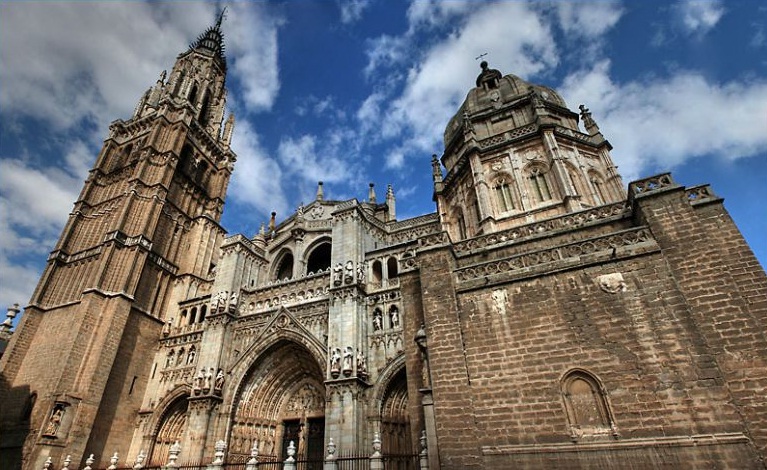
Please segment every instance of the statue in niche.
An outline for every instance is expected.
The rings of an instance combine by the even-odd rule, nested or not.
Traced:
[[[365,283],[365,272],[366,264],[363,262],[361,262],[357,264],[357,281],[360,285]]]
[[[345,269],[345,273],[344,282],[345,284],[349,284],[353,283],[354,277],[354,262],[350,260],[346,262]]]
[[[357,375],[362,378],[366,378],[368,374],[366,368],[366,358],[363,352],[358,349],[357,358]]]
[[[226,309],[226,304],[229,297],[228,292],[229,291],[222,291],[217,294],[218,299],[217,302],[217,311],[222,312]]]
[[[61,424],[64,412],[64,408],[63,405],[56,405],[50,417],[43,434],[51,437],[55,437]]]
[[[330,370],[331,374],[334,378],[337,377],[340,372],[341,361],[340,348],[334,348],[331,356],[330,363]]]
[[[344,351],[343,358],[343,371],[344,375],[348,376],[352,373],[353,350],[351,347],[347,347]]]
[[[333,269],[333,285],[336,286],[340,286],[342,283],[343,269],[343,265],[339,262]]]
[[[400,319],[398,309],[394,308],[392,308],[389,313],[390,317],[391,327],[394,328],[399,328],[400,324]]]
[[[214,392],[218,395],[220,395],[222,391],[224,384],[225,377],[222,369],[219,369],[215,378],[214,388]]]
[[[212,388],[213,377],[213,373],[214,369],[210,368],[205,374],[204,379],[203,391],[206,393]]]
[[[379,331],[383,329],[382,312],[378,309],[376,309],[373,314],[373,327],[374,331]]]
[[[190,348],[187,358],[187,364],[193,364],[195,360],[196,356],[196,351],[194,348]]]
[[[231,295],[229,299],[228,311],[233,313],[236,309],[238,302],[238,292],[234,291]]]
[[[176,358],[175,365],[178,366],[182,364],[184,359],[185,354],[184,348],[181,348],[178,353],[177,357]]]
[[[198,375],[194,378],[192,388],[193,392],[195,395],[199,395],[202,389],[203,384],[205,379],[205,374],[204,369],[200,369]]]

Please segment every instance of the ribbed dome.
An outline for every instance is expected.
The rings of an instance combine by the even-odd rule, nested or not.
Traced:
[[[471,117],[500,107],[504,104],[513,102],[519,99],[528,97],[532,90],[544,101],[566,108],[567,106],[563,98],[556,92],[550,88],[540,85],[532,84],[513,74],[502,76],[500,72],[487,67],[487,63],[483,61],[482,66],[483,70],[477,78],[477,87],[471,89],[460,108],[447,125],[444,135],[444,141],[445,147],[454,133],[460,126],[466,114]]]

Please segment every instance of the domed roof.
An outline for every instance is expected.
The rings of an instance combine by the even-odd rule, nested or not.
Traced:
[[[496,109],[505,103],[509,103],[528,96],[533,92],[543,101],[552,103],[561,107],[567,108],[566,102],[557,92],[548,87],[531,83],[513,74],[502,76],[500,71],[489,68],[487,62],[483,61],[481,65],[482,69],[476,80],[476,87],[471,89],[463,103],[457,112],[449,122],[444,135],[444,143],[446,147],[455,130],[461,125],[465,115],[472,116],[488,110]]]

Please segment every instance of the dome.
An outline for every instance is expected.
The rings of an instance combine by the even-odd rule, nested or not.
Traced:
[[[500,108],[504,104],[513,102],[519,99],[527,97],[533,91],[539,96],[542,101],[551,103],[563,108],[567,107],[565,101],[557,92],[550,88],[528,82],[513,74],[502,76],[500,72],[487,66],[487,62],[482,61],[482,71],[477,78],[476,87],[471,89],[458,111],[449,122],[444,134],[444,143],[446,147],[455,131],[461,126],[465,115],[472,116],[491,110]]]

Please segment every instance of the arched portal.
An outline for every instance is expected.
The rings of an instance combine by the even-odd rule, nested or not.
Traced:
[[[412,452],[410,422],[407,410],[408,398],[406,370],[403,368],[393,376],[382,400],[381,413],[381,437],[384,455],[410,455]]]
[[[265,457],[270,456],[281,460],[285,460],[288,443],[294,441],[297,448],[297,457],[321,460],[324,454],[324,425],[325,397],[324,376],[321,368],[309,351],[299,344],[287,340],[276,344],[259,356],[242,382],[234,407],[229,443],[230,447],[229,453],[234,462],[249,455],[254,442],[259,442],[259,454]]]
[[[151,455],[148,461],[148,465],[163,465],[167,463],[170,449],[173,444],[178,441],[182,441],[183,436],[186,429],[188,404],[187,397],[188,396],[184,395],[172,403],[166,411],[162,419],[153,443]]]

